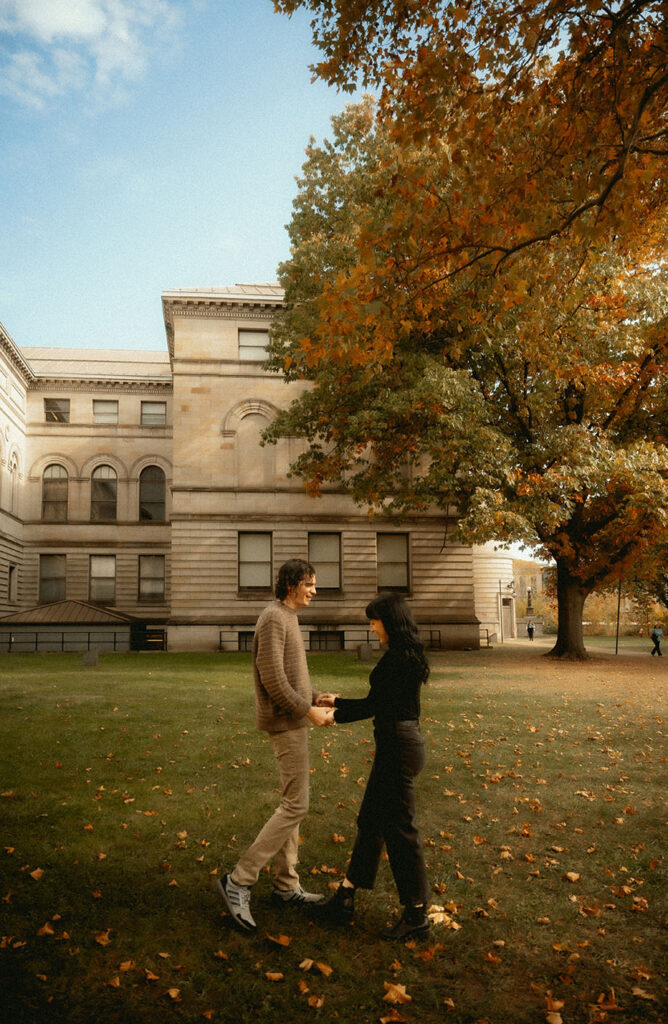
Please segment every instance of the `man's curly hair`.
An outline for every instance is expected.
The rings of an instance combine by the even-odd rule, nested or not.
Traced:
[[[291,559],[280,567],[278,572],[275,591],[277,599],[283,601],[288,596],[289,592],[297,587],[302,580],[311,578],[315,576],[315,568],[308,562],[301,559]]]

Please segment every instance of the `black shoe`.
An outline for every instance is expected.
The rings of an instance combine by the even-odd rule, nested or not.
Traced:
[[[385,928],[381,933],[381,938],[387,940],[403,940],[411,937],[418,938],[427,936],[430,929],[430,922],[424,907],[406,907],[399,921],[393,926]]]
[[[341,885],[329,901],[313,908],[318,918],[328,923],[341,925],[353,923],[354,914],[354,899],[355,889]]]

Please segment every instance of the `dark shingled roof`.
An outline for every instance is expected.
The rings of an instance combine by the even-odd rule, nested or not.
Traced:
[[[136,620],[131,616],[102,607],[79,601],[68,600],[41,605],[16,612],[4,617],[0,618],[0,626],[12,624],[17,625],[53,625],[108,624],[130,623]]]

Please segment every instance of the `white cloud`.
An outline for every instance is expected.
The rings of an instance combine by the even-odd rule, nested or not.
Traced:
[[[55,98],[74,91],[92,90],[97,100],[108,100],[118,95],[119,87],[140,77],[145,71],[152,50],[175,32],[181,18],[181,7],[177,0],[0,0],[0,92],[20,103],[39,109]]]

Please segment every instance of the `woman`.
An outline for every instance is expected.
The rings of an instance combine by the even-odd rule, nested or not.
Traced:
[[[400,939],[427,933],[430,925],[426,910],[428,896],[426,872],[422,844],[415,818],[414,780],[425,764],[425,746],[419,728],[421,686],[428,680],[429,668],[414,620],[408,607],[399,595],[391,593],[377,596],[366,608],[371,630],[388,649],[370,674],[370,690],[365,698],[353,699],[326,694],[327,702],[334,708],[334,721],[339,724],[374,717],[375,757],[357,821],[357,835],[345,878],[334,896],[322,909],[321,914],[338,924],[353,921],[355,888],[373,889],[382,849],[386,846],[392,872],[404,910],[400,920],[382,933],[383,938]]]

